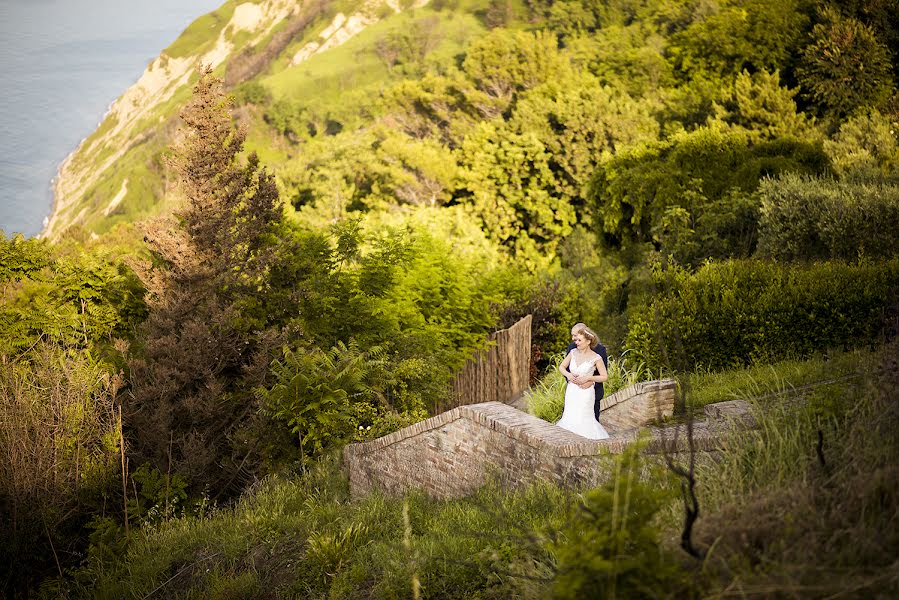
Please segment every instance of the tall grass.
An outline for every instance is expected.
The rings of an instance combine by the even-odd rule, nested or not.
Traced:
[[[775,365],[769,382],[744,386],[753,373],[744,371],[729,380],[752,405],[757,428],[732,430],[713,460],[702,460],[697,471],[704,517],[699,520],[696,535],[711,550],[704,566],[707,575],[706,592],[711,597],[894,597],[899,591],[899,474],[899,410],[896,403],[897,375],[896,344],[881,353],[855,353],[832,358]],[[718,374],[706,389],[724,388],[725,377]],[[812,385],[821,374],[830,377],[823,385]],[[678,510],[673,506],[669,524],[678,521]]]
[[[5,532],[0,551],[0,597],[8,592],[12,598],[16,591],[45,575],[62,571],[70,553],[79,546],[80,528],[89,517],[104,509],[100,505],[118,480],[119,450],[118,421],[113,402],[119,382],[85,351],[62,348],[42,340],[16,361],[4,359],[0,366],[0,531]],[[120,508],[122,501],[119,494],[115,501]],[[114,506],[105,509],[114,513]]]
[[[551,556],[543,548],[541,531],[561,528],[577,498],[576,492],[542,484],[512,495],[491,484],[470,498],[448,501],[431,500],[418,493],[395,499],[376,492],[352,501],[337,455],[330,455],[301,478],[272,477],[232,508],[205,517],[176,519],[147,527],[137,534],[123,560],[86,565],[72,596],[99,598],[142,598],[147,596],[176,598],[341,597],[412,598],[416,587],[427,598],[492,597],[543,598],[552,573]],[[226,588],[233,595],[215,595]]]
[[[766,364],[757,364],[749,367],[732,369],[718,372],[704,371],[695,372],[680,378],[683,387],[689,390],[691,404],[697,407],[716,402],[737,399],[761,398],[768,399],[782,398],[804,388],[840,384],[857,377],[864,367],[876,359],[877,353],[867,350],[857,350],[846,352],[834,352],[827,356],[819,356],[806,360],[787,360]]]

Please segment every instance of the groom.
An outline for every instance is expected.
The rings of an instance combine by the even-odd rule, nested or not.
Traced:
[[[597,420],[599,420],[601,399],[604,395],[603,383],[594,383],[595,399],[594,414]],[[601,357],[606,368],[608,371],[608,362],[607,351],[604,345],[597,340],[596,345],[591,349]],[[587,326],[583,323],[576,323],[571,330],[572,340],[573,340],[578,331]],[[572,351],[575,347],[574,341],[567,347],[566,355]],[[593,374],[598,374],[596,370]]]

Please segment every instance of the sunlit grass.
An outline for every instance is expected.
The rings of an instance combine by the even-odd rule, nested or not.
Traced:
[[[849,352],[838,352],[805,360],[789,360],[718,372],[697,372],[680,379],[689,396],[689,402],[697,407],[711,403],[743,398],[767,399],[781,397],[800,387],[838,384],[857,375],[875,356],[872,351],[857,350]]]

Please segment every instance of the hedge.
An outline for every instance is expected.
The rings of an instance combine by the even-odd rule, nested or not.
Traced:
[[[899,258],[881,262],[848,263],[832,262],[786,265],[771,261],[741,260],[707,263],[694,273],[677,266],[655,267],[653,274],[655,293],[635,302],[630,309],[627,345],[650,369],[671,368],[679,371],[706,368],[715,370],[762,361],[804,357],[833,348],[847,349],[876,343],[880,337],[886,315],[896,307],[899,284]]]

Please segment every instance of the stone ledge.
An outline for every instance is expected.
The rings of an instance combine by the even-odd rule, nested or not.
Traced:
[[[676,390],[676,382],[673,378],[646,382],[640,382],[619,391],[603,398],[600,403],[601,412],[609,409],[636,396],[666,390]]]
[[[344,456],[359,456],[379,451],[399,442],[426,432],[449,424],[461,417],[461,406],[445,412],[371,441],[349,444],[344,449]]]
[[[618,430],[609,429],[611,436],[605,440],[588,440],[499,401],[461,406],[373,441],[345,446],[344,459],[349,475],[352,494],[359,496],[377,487],[394,494],[410,489],[419,489],[434,497],[452,497],[470,494],[487,481],[488,473],[498,472],[503,485],[514,487],[542,478],[564,485],[595,485],[609,477],[610,462],[605,458],[620,453],[640,438],[648,442],[642,451],[658,460],[662,454],[681,456],[690,449],[684,424],[644,426],[673,409],[675,385],[671,380],[639,384],[610,397],[605,404],[612,409],[610,415],[617,413]],[[728,431],[748,425],[749,407],[743,402],[705,407],[706,420],[693,423],[693,447],[700,452],[721,450]]]
[[[589,440],[500,402],[489,402],[477,404],[461,406],[372,441],[346,445],[345,455],[355,457],[377,452],[402,441],[450,424],[461,418],[488,428],[533,448],[549,452],[553,456],[564,458],[621,453],[625,447],[636,440],[641,430],[647,430],[651,433],[647,453],[661,453],[666,444],[675,444],[675,451],[686,451],[686,434],[682,425],[634,429],[612,434],[607,440]],[[697,449],[703,450],[718,447],[714,442],[720,427],[710,426],[702,421],[694,424],[694,439]]]

